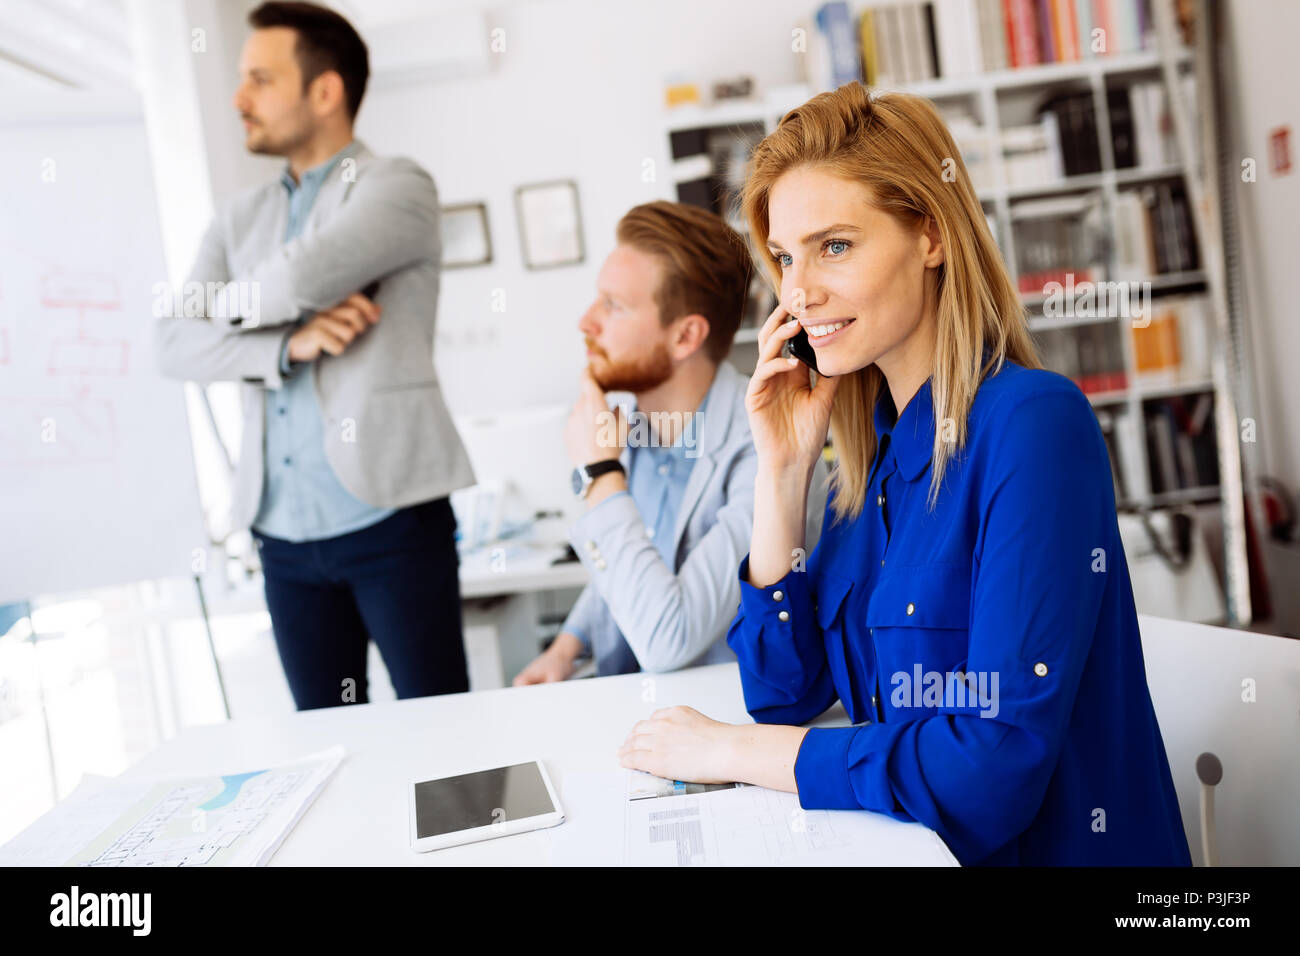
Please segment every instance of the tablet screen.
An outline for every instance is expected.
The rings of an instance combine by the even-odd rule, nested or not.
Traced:
[[[457,776],[414,783],[417,835],[418,839],[554,812],[555,808],[536,764],[531,762]]]

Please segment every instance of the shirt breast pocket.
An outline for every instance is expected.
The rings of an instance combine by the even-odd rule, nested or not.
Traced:
[[[818,581],[816,599],[816,614],[827,655],[827,659],[834,685],[852,720],[856,723],[865,719],[870,715],[857,713],[856,700],[849,674],[849,660],[851,656],[847,642],[846,629],[848,598],[854,584],[853,579],[822,571]]]
[[[866,621],[875,650],[886,721],[905,721],[952,711],[954,685],[962,678],[969,651],[971,568],[967,566],[945,564],[895,568],[877,583],[868,602]]]

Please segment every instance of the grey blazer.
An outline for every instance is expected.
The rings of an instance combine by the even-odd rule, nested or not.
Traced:
[[[202,241],[189,283],[254,283],[227,287],[231,295],[205,302],[201,315],[162,315],[155,324],[156,361],[165,376],[202,382],[229,380],[242,381],[243,435],[232,510],[233,528],[248,529],[258,512],[263,486],[265,390],[282,386],[279,365],[282,341],[301,314],[329,308],[378,279],[375,301],[383,307],[380,320],[339,357],[323,355],[316,362],[316,392],[325,427],[325,456],[344,487],[358,499],[378,507],[401,507],[444,496],[476,482],[468,458],[443,399],[432,360],[441,253],[438,195],[431,176],[410,159],[377,157],[355,139],[319,192],[300,237],[283,243],[289,198],[278,180],[242,193],[221,204]]]
[[[565,622],[564,629],[579,631],[590,643],[599,675],[644,671],[660,672],[736,659],[724,638],[740,606],[739,566],[751,543],[756,462],[744,401],[748,380],[725,361],[719,366],[698,431],[698,451],[676,518],[673,541],[676,567],[668,568],[649,535],[631,496],[619,495],[586,512],[570,530],[570,541],[591,578]],[[809,555],[819,536],[826,498],[826,469],[819,458],[808,496],[806,550]],[[627,469],[630,453],[626,448],[620,458]]]

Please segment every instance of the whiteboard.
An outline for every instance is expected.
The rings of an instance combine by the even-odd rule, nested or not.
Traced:
[[[51,109],[34,108],[32,98],[0,117],[0,601],[191,573],[197,551],[206,548],[182,384],[160,377],[152,352],[153,285],[167,280],[146,132],[140,108],[100,110],[94,97],[69,92]]]

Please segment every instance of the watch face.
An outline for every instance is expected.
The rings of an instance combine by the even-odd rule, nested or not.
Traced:
[[[581,469],[575,468],[571,475],[571,483],[574,495],[581,495],[584,487],[584,478]]]

